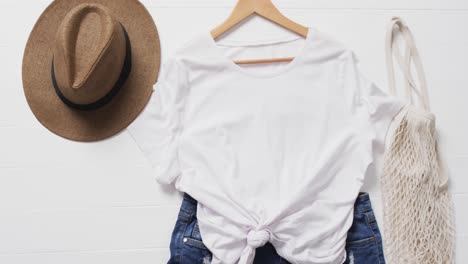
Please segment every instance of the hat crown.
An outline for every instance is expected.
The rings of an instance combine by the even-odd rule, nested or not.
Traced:
[[[66,15],[58,29],[55,42],[54,53],[54,70],[56,81],[61,93],[70,101],[77,104],[89,104],[95,102],[108,94],[112,89],[119,77],[124,63],[126,46],[124,33],[121,25],[112,16],[109,10],[104,6],[97,4],[83,4],[74,8]]]
[[[157,28],[151,15],[140,0],[53,0],[44,10],[37,20],[28,38],[22,62],[22,79],[25,98],[33,114],[43,126],[59,136],[72,140],[83,142],[97,141],[108,138],[122,131],[140,114],[147,104],[153,92],[153,85],[157,81],[160,65],[160,44]],[[90,56],[85,60],[81,56]]]

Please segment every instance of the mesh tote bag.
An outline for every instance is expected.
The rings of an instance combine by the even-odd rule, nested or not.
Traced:
[[[384,209],[384,243],[388,262],[392,264],[408,263],[413,264],[439,264],[454,263],[454,238],[453,207],[451,198],[448,188],[448,178],[446,170],[439,153],[436,133],[435,116],[431,113],[427,88],[423,67],[411,32],[406,23],[399,18],[393,18],[388,26],[386,52],[390,91],[393,95],[397,95],[394,66],[394,58],[405,81],[404,88],[404,98],[408,103],[396,120],[396,129],[391,138],[389,148],[385,154],[383,172],[381,180],[382,194]],[[397,38],[404,40],[404,52],[402,53],[397,46]],[[415,82],[412,68],[417,76],[419,82]]]

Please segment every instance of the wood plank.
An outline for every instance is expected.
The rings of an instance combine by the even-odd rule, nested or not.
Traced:
[[[300,0],[274,0],[275,5],[281,9],[364,9],[378,10],[387,9],[402,9],[429,10],[433,9],[442,10],[463,10],[468,8],[467,3],[461,0],[451,0],[447,1],[439,0],[432,0],[426,1],[420,0],[406,1],[402,0],[390,1],[380,1],[378,2],[370,0],[356,0],[351,2],[344,0],[320,0],[316,1]],[[148,7],[153,8],[187,8],[191,7],[198,8],[231,8],[235,5],[236,1],[232,0],[223,0],[219,1],[215,0],[193,1],[181,0],[171,0],[159,1],[143,0],[142,2]]]
[[[457,194],[467,194],[468,190],[467,177],[466,177],[468,170],[468,157],[444,157],[447,161],[448,170],[449,172],[451,192]]]
[[[171,238],[171,234],[175,224],[179,207],[175,206],[151,207],[122,207],[91,209],[63,209],[37,210],[21,213],[0,212],[0,254],[48,253],[59,252],[110,250],[144,249],[167,248]]]
[[[428,10],[436,9],[439,10],[461,10],[468,9],[468,4],[462,0],[418,0],[409,1],[401,0],[385,1],[359,0],[351,1],[341,0],[319,0],[315,1],[301,0],[274,0],[275,5],[282,9],[379,9],[405,9]],[[235,5],[235,0],[201,0],[197,1],[181,0],[162,0],[158,1],[146,0],[141,0],[148,8],[231,8]],[[4,8],[16,6],[20,4],[14,0],[3,0],[0,4]],[[43,5],[47,5],[51,1],[45,0],[36,0],[34,4]]]
[[[456,234],[465,236],[468,235],[468,226],[465,224],[468,223],[468,211],[466,210],[468,198],[468,194],[464,193],[466,194],[455,194],[454,193],[453,198],[455,209],[455,215],[456,223],[455,221],[456,229]]]
[[[99,142],[85,144],[64,139],[50,132],[42,126],[39,126],[35,129],[23,129],[3,127],[0,131],[0,168],[51,167],[63,167],[71,169],[76,168],[93,168],[100,167],[104,168],[113,167],[117,165],[126,167],[147,165],[149,164],[129,134],[125,131],[109,139]]]
[[[64,264],[62,263],[71,264],[105,264],[109,263],[116,264],[149,264],[166,263],[169,258],[169,248],[156,248],[154,249],[136,249],[126,250],[104,251],[90,251],[68,252],[47,253],[37,254],[24,254],[0,255],[0,263],[11,264],[23,264],[27,263],[42,264]]]
[[[94,208],[94,209],[110,207],[157,206],[165,205],[180,206],[181,196],[172,187],[162,186],[153,179],[153,170],[149,167],[97,166],[95,167],[77,167],[73,168],[61,167],[0,169],[0,211],[9,212],[27,212],[35,210]]]
[[[456,263],[465,263],[468,259],[468,251],[466,250],[468,247],[468,236],[466,235],[459,235],[458,237],[457,235],[456,246]]]

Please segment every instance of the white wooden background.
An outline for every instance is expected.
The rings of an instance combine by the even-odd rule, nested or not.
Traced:
[[[0,246],[0,264],[91,264],[114,263],[161,264],[167,262],[169,240],[180,202],[180,196],[172,190],[162,188],[153,180],[149,164],[126,132],[104,142],[89,144],[74,143],[55,136],[40,125],[30,111],[23,95],[21,76],[21,66],[23,51],[29,33],[38,17],[48,4],[49,0],[0,0]],[[457,263],[468,263],[468,86],[467,62],[468,58],[468,1],[464,0],[284,0],[275,1],[285,14],[306,25],[312,25],[338,38],[356,51],[368,76],[385,89],[386,82],[383,46],[386,25],[391,16],[398,15],[406,19],[414,31],[427,72],[434,111],[438,117],[443,151],[449,163],[452,189],[456,206],[457,234]],[[160,32],[164,59],[180,45],[191,38],[195,33],[210,29],[221,22],[229,13],[235,0],[146,0],[143,1],[154,17]],[[365,189],[370,191],[380,220],[381,218],[378,179],[368,179]]]

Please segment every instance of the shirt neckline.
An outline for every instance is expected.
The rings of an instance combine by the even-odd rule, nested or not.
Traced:
[[[213,38],[210,32],[205,35],[208,41],[210,48],[214,50],[214,52],[219,59],[227,66],[232,69],[245,75],[255,78],[273,78],[285,74],[301,61],[306,54],[309,47],[312,42],[313,37],[316,35],[316,29],[309,27],[308,33],[305,39],[304,44],[301,50],[296,55],[293,60],[286,65],[280,70],[266,73],[253,73],[245,69],[238,65],[224,54],[218,45],[223,45],[217,43]],[[290,37],[282,40],[270,41],[261,42],[262,45],[272,45],[279,42],[295,40]],[[235,42],[238,43],[236,46],[248,46],[253,44],[247,43],[239,44],[242,42]],[[252,45],[258,45],[259,43],[257,42]],[[234,43],[231,40],[230,43]],[[298,39],[303,37],[298,37]]]

